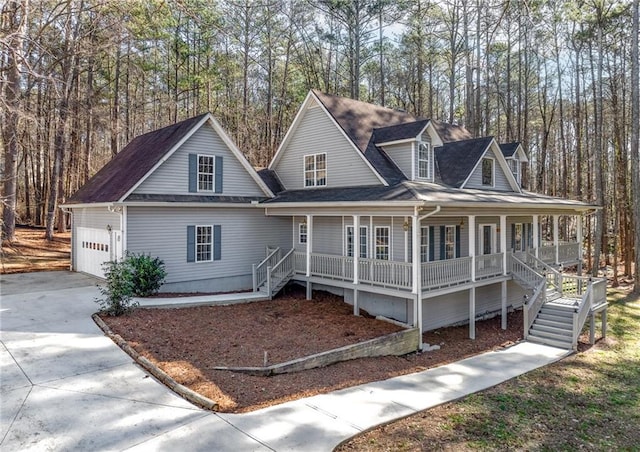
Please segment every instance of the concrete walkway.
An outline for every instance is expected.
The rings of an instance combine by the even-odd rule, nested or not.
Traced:
[[[330,451],[342,441],[362,431],[489,387],[562,358],[567,351],[529,343],[522,343],[500,352],[491,352],[435,369],[299,400],[242,415],[206,412],[178,397],[139,368],[130,358],[106,337],[89,317],[98,307],[93,301],[98,294],[96,280],[83,275],[65,272],[49,272],[0,276],[0,449],[4,451],[51,450],[135,450],[235,451],[262,450]]]

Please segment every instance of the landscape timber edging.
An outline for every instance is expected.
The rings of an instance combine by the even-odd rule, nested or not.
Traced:
[[[141,355],[134,349],[119,335],[114,333],[105,322],[95,313],[91,316],[94,321],[110,339],[114,342],[124,351],[128,354],[142,367],[157,379],[179,395],[190,402],[200,407],[214,411],[217,411],[220,404],[178,383],[166,373],[145,357]]]
[[[214,370],[221,370],[237,372],[258,376],[268,376],[280,374],[297,372],[327,366],[335,363],[359,358],[385,356],[398,356],[417,351],[421,341],[421,335],[415,327],[366,341],[347,345],[342,347],[296,359],[286,362],[263,367],[213,367]]]

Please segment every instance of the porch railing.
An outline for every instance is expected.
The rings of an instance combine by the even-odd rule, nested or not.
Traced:
[[[476,256],[476,279],[484,279],[502,276],[504,271],[503,266],[503,254],[499,253],[497,254],[492,254]]]
[[[555,247],[553,246],[543,246],[538,249],[538,255],[540,260],[548,264],[556,263],[555,262],[556,256],[555,251]]]
[[[546,300],[546,281],[542,278],[534,291],[532,296],[526,300],[523,310],[524,322],[524,334],[525,338],[527,340],[529,331],[532,325]]]
[[[538,287],[541,281],[545,280],[544,276],[537,272],[529,265],[514,255],[511,255],[509,260],[510,270],[513,277],[520,281],[524,286],[532,288]]]
[[[577,261],[579,258],[580,243],[569,243],[567,244],[560,244],[558,247],[558,256],[560,263],[564,263]]]
[[[267,279],[267,275],[268,267],[272,267],[280,260],[281,256],[281,251],[279,247],[271,249],[267,249],[267,257],[262,261],[258,264],[253,264],[252,268],[253,290],[254,292],[258,291],[258,288],[264,284]]]
[[[311,256],[311,274],[315,276],[320,276],[332,279],[349,280],[353,280],[353,258],[344,257],[344,256],[331,255],[312,253]]]
[[[446,260],[423,263],[421,269],[422,285],[423,289],[444,287],[463,284],[471,281],[471,271],[472,257],[461,258]]]
[[[294,249],[292,249],[273,266],[269,266],[267,270],[267,278],[266,282],[267,292],[272,296],[279,286],[290,279],[294,272]]]
[[[413,280],[412,275],[412,263],[385,260],[363,259],[359,259],[359,280],[364,283],[389,287],[405,289],[411,289]]]

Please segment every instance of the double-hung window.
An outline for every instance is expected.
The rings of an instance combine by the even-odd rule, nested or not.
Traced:
[[[359,258],[368,258],[368,230],[366,226],[360,226],[360,232],[357,245],[359,250]],[[356,244],[354,240],[354,226],[346,226],[346,254],[349,258],[354,256],[354,247]]]
[[[214,156],[202,155],[198,155],[198,170],[197,174],[198,186],[198,191],[214,191]]]
[[[418,149],[417,164],[418,162],[418,177],[422,179],[433,180],[433,150],[429,143],[424,142],[419,144]]]
[[[196,245],[195,262],[205,262],[213,260],[213,237],[212,226],[196,226]]]
[[[300,223],[299,226],[299,243],[302,244],[306,244],[308,235],[307,223]]]
[[[521,164],[519,160],[515,159],[509,159],[508,162],[510,169],[516,180],[520,185],[521,182],[521,173],[520,175]]]
[[[429,262],[429,249],[430,245],[429,240],[429,226],[424,226],[420,228],[421,232],[420,241],[420,252],[421,262]]]
[[[517,223],[513,225],[513,247],[515,252],[526,250],[524,238],[524,227],[522,223]]]
[[[494,187],[494,159],[490,158],[482,158],[482,186],[489,186]]]
[[[306,187],[327,186],[327,153],[319,153],[304,156],[304,186]]]
[[[456,226],[445,226],[444,230],[445,234],[444,239],[444,246],[445,256],[444,254],[445,259],[452,259],[456,258]]]
[[[390,228],[387,226],[380,226],[375,228],[375,258],[379,260],[389,260],[390,254]]]

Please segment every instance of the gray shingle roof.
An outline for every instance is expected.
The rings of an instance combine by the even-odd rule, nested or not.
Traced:
[[[438,173],[437,177],[447,186],[458,188],[463,184],[478,161],[492,141],[493,137],[480,138],[446,143],[441,147],[435,148],[435,155]]]
[[[161,160],[164,155],[168,152],[199,122],[207,115],[206,113],[178,123],[136,137],[118,154],[99,171],[83,186],[68,199],[67,204],[80,203],[90,203],[113,202],[120,200],[127,192]]]
[[[229,196],[219,195],[182,195],[160,194],[139,194],[133,193],[126,198],[126,201],[132,202],[136,201],[153,202],[182,203],[201,203],[205,204],[210,203],[234,203],[232,204],[244,203],[248,204],[254,201],[261,201],[269,198],[263,197]]]
[[[290,190],[279,193],[276,197],[268,200],[264,202],[265,204],[274,203],[325,202],[329,203],[340,202],[386,201],[410,201],[416,199],[414,193],[403,184],[398,184],[391,186],[378,186],[356,187],[332,188],[322,188]]]
[[[509,143],[505,143],[499,144],[500,150],[501,148],[502,153],[506,158],[514,156],[513,155],[517,149],[520,144],[519,142],[513,142]]]
[[[374,129],[373,138],[374,143],[377,144],[394,141],[414,138],[422,131],[429,121],[428,119],[424,119],[420,120],[417,120],[413,122]]]
[[[267,168],[264,168],[257,171],[257,173],[263,181],[271,191],[272,193],[276,194],[284,190],[284,186],[282,184],[275,171]]]

